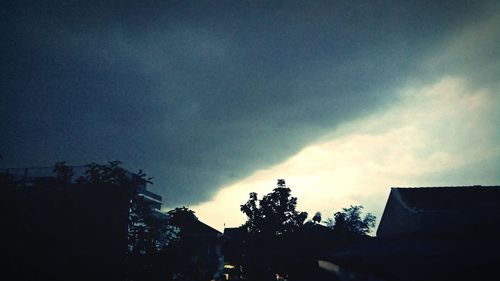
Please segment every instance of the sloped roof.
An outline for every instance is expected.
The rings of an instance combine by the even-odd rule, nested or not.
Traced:
[[[475,228],[484,230],[491,229],[500,225],[500,186],[459,186],[457,187],[436,187],[392,188],[377,231],[377,236],[398,235],[430,235],[450,233],[461,231],[468,231]]]
[[[189,220],[185,220],[181,222],[179,226],[184,233],[187,233],[193,235],[215,235],[217,236],[222,234],[217,230],[206,224],[196,219],[191,219]]]
[[[397,190],[406,206],[417,211],[449,211],[475,208],[479,207],[482,208],[486,206],[500,206],[500,186],[459,186],[455,187],[439,187],[399,188],[392,188]]]
[[[388,280],[415,281],[425,280],[429,281],[440,280],[472,280],[483,279],[487,276],[497,276],[499,271],[497,266],[500,261],[500,242],[498,235],[500,228],[500,186],[460,186],[448,187],[392,188],[377,233],[376,239],[347,248],[343,251],[335,251],[325,255],[323,259],[356,272],[372,274]]]

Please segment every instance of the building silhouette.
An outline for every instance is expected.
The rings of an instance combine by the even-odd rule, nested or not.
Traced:
[[[335,271],[341,280],[391,280],[408,281],[431,280],[491,280],[498,279],[500,271],[498,267],[500,260],[500,239],[498,235],[500,228],[500,186],[468,186],[458,187],[392,188],[377,232],[377,238],[372,241],[327,254],[321,260],[324,268]]]
[[[128,236],[130,201],[133,194],[137,195],[153,209],[159,210],[161,203],[161,197],[148,191],[145,184],[138,184],[134,186],[124,186],[110,182],[81,184],[88,170],[88,166],[67,167],[69,177],[58,175],[54,168],[37,168],[7,169],[0,171],[0,185],[2,189],[0,217],[3,225],[1,234],[2,252],[5,267],[3,280],[124,280],[126,255],[128,250]],[[123,175],[133,178],[135,174],[124,171]]]

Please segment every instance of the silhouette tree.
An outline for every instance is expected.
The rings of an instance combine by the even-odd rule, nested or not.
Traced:
[[[177,232],[175,228],[169,224],[168,216],[155,212],[140,194],[140,190],[144,189],[148,183],[152,183],[150,178],[141,170],[137,173],[131,173],[121,167],[121,161],[113,161],[103,165],[94,163],[89,164],[84,174],[75,180],[76,184],[83,187],[97,188],[104,187],[114,187],[122,189],[128,196],[129,200],[128,219],[128,252],[126,256],[127,265],[126,280],[133,281],[138,281],[147,280],[151,281],[158,280],[164,280],[171,275],[170,268],[165,267],[165,260],[172,260],[168,252],[170,245],[177,241]],[[64,163],[58,163],[54,169],[54,171],[59,178],[67,178],[68,170],[65,168]]]
[[[287,233],[293,232],[303,225],[304,221],[307,217],[307,213],[296,211],[297,197],[291,197],[291,190],[285,184],[285,180],[279,179],[276,188],[270,193],[266,195],[260,200],[255,192],[250,193],[249,199],[245,204],[241,205],[241,210],[247,217],[247,221],[243,226],[249,233],[258,233],[276,235],[281,235]]]
[[[101,185],[112,185],[132,189],[129,191],[135,192],[138,188],[147,184],[152,184],[150,176],[149,179],[141,169],[136,173],[129,172],[121,167],[121,161],[111,161],[106,164],[100,164],[92,163],[88,165],[84,176],[79,177],[75,182],[79,184],[96,186]],[[66,171],[60,167],[61,163],[64,167],[64,162],[62,162],[55,165],[54,171],[61,170]]]
[[[170,216],[170,223],[173,225],[180,226],[184,222],[194,220],[199,220],[196,216],[194,211],[184,206],[182,207],[178,207],[170,211],[167,212]]]
[[[154,216],[151,209],[146,208],[144,200],[139,200],[138,192],[145,189],[147,183],[152,183],[141,170],[136,174],[129,172],[122,168],[120,161],[113,161],[103,165],[94,163],[85,166],[84,174],[75,179],[75,169],[64,162],[57,163],[52,167],[53,176],[36,177],[19,179],[7,172],[3,176],[0,172],[0,181],[5,195],[2,200],[2,206],[9,206],[7,213],[15,215],[4,215],[3,220],[10,228],[4,241],[18,241],[6,250],[7,256],[12,256],[10,269],[17,275],[17,280],[47,279],[61,280],[70,278],[80,280],[104,279],[109,280],[141,280],[127,271],[132,268],[140,268],[142,273],[156,271],[151,266],[166,239],[163,221]],[[140,258],[132,260],[131,252],[127,251],[133,248]],[[53,270],[53,264],[59,264],[58,271]],[[30,210],[38,209],[35,217]],[[25,188],[27,181],[32,188]]]
[[[358,205],[354,206],[352,205],[348,208],[343,208],[341,212],[336,212],[334,215],[333,220],[329,218],[326,225],[338,232],[346,232],[358,234],[362,235],[366,235],[371,231],[369,230],[375,226],[376,217],[370,213],[368,213],[361,219],[361,213],[364,206]]]
[[[321,214],[318,210],[318,212],[316,212],[312,219],[313,223],[320,223],[321,221]]]
[[[128,195],[130,199],[129,206],[128,249],[130,255],[153,255],[166,246],[171,236],[171,229],[166,220],[156,215],[146,202],[139,195],[138,190],[152,183],[150,178],[141,170],[137,173],[132,173],[121,167],[121,161],[112,161],[107,164],[100,164],[92,163],[88,165],[84,175],[76,179],[76,184],[82,186],[94,187],[107,186],[114,186],[123,189]],[[65,162],[60,162],[55,165],[53,170],[58,179],[69,182],[73,174],[71,167],[66,166]]]
[[[296,210],[297,198],[291,196],[291,192],[290,188],[286,187],[285,180],[279,178],[276,188],[259,200],[255,192],[250,193],[249,199],[245,204],[241,205],[241,210],[247,217],[247,222],[241,226],[248,234],[245,243],[245,254],[248,262],[245,273],[250,280],[266,281],[269,280],[276,280],[276,274],[283,276],[287,275],[290,270],[289,266],[291,257],[285,253],[295,252],[296,245],[291,242],[292,235],[296,233],[302,227],[307,216],[307,212],[301,212]]]
[[[66,162],[59,162],[54,165],[53,169],[53,173],[56,175],[56,179],[57,179],[63,184],[69,184],[74,174],[73,172],[73,168],[67,165],[66,166]]]
[[[177,236],[177,231],[170,223],[165,215],[160,215],[152,211],[152,209],[142,200],[143,199],[135,194],[131,198],[129,217],[129,253],[132,255],[154,255],[168,246],[171,242],[176,240]]]

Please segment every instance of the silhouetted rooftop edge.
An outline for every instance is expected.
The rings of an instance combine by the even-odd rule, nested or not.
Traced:
[[[377,230],[377,236],[398,235],[411,235],[420,234],[425,235],[441,233],[455,233],[466,232],[472,229],[482,229],[487,232],[496,227],[497,223],[500,219],[500,186],[464,186],[450,187],[392,188]]]

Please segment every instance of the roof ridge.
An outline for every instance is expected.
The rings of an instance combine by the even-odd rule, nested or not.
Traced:
[[[391,187],[391,189],[434,189],[457,188],[500,188],[500,185],[465,185],[463,186],[419,186],[399,187]]]
[[[202,221],[198,219],[197,221],[202,224],[206,227],[207,227],[213,231],[218,232],[216,233],[222,234],[221,232],[213,227]]]

